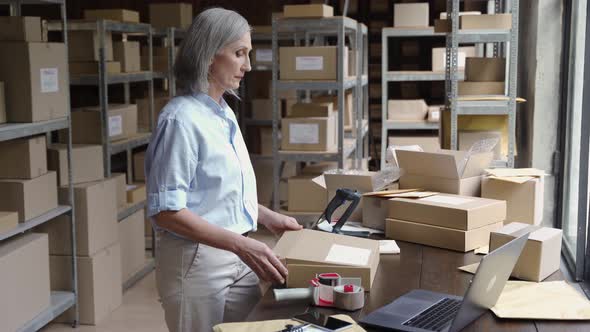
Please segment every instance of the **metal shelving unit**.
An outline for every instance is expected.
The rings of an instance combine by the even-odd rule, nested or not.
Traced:
[[[50,296],[50,305],[28,322],[21,326],[17,331],[36,331],[42,328],[65,311],[73,308],[74,316],[73,327],[78,326],[79,313],[77,305],[78,284],[77,280],[76,235],[74,206],[61,205],[41,215],[19,224],[14,229],[0,233],[0,241],[4,241],[29,231],[35,227],[46,223],[62,215],[68,215],[70,222],[70,235],[72,258],[71,271],[72,291],[51,291]],[[69,100],[69,89],[68,92],[67,118],[44,121],[35,123],[11,123],[0,125],[0,141],[4,141],[41,134],[45,134],[50,139],[50,133],[59,130],[65,129],[67,133],[67,158],[69,183],[68,190],[69,201],[73,203],[74,197],[71,154],[72,150],[71,122]],[[67,26],[66,4],[65,0],[0,0],[0,5],[8,5],[10,16],[21,16],[21,5],[25,4],[52,5],[58,5],[60,9],[61,20],[58,24],[66,30]],[[63,41],[67,49],[68,40],[67,34],[63,33]]]
[[[279,192],[280,170],[285,161],[305,162],[326,161],[338,161],[338,167],[343,168],[344,160],[353,157],[357,162],[356,167],[360,167],[362,157],[366,155],[368,149],[363,149],[364,142],[368,132],[368,126],[363,126],[362,118],[368,115],[368,62],[367,58],[368,30],[366,26],[348,17],[314,18],[315,19],[293,18],[288,19],[273,17],[272,22],[272,52],[273,56],[272,71],[272,97],[273,118],[272,122],[273,134],[273,193],[272,204],[275,211],[279,211]],[[337,91],[339,105],[345,105],[345,90],[353,90],[353,96],[356,100],[354,115],[354,127],[357,131],[356,138],[345,138],[344,121],[344,112],[338,112],[338,142],[336,151],[330,152],[280,151],[278,139],[280,115],[277,94],[277,90],[312,90]],[[344,77],[344,64],[342,60],[338,60],[337,71],[337,81],[287,81],[278,79],[278,50],[279,32],[286,32],[305,36],[305,45],[309,45],[309,39],[313,36],[337,36],[337,59],[344,59],[345,45],[345,38],[349,37],[351,41],[351,49],[355,49],[357,53],[356,70],[356,77]]]
[[[508,143],[508,153],[507,160],[495,160],[493,166],[514,167],[515,149],[517,71],[519,0],[494,0],[494,13],[512,13],[511,30],[475,30],[463,31],[459,30],[459,0],[447,0],[447,15],[451,20],[451,32],[446,34],[446,57],[445,86],[446,93],[445,100],[446,108],[445,112],[450,112],[450,144],[452,149],[458,149],[458,116],[467,114],[472,115],[507,115],[509,136]],[[458,95],[458,46],[464,43],[494,43],[494,55],[500,54],[499,49],[504,50],[503,55],[507,58],[508,72],[507,83],[508,98],[504,101],[481,100],[477,101],[463,101]],[[498,47],[500,43],[507,44],[507,47]]]
[[[165,73],[154,73],[154,78],[164,79],[168,79],[169,85],[168,87],[170,99],[176,95],[176,83],[174,73],[174,62],[176,54],[175,53],[175,49],[178,45],[177,40],[184,38],[186,34],[186,30],[174,27],[168,27],[159,29],[153,28],[152,33],[152,38],[164,38],[168,49],[167,58],[168,56],[168,71]]]

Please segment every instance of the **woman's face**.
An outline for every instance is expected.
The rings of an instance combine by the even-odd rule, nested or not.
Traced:
[[[240,39],[228,45],[222,49],[220,53],[216,54],[210,67],[210,84],[215,85],[219,88],[224,90],[235,89],[239,88],[240,82],[243,79],[245,72],[250,71],[251,69],[249,54],[252,48],[250,32],[243,35]]]

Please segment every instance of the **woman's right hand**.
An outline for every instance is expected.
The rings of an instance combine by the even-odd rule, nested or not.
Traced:
[[[261,280],[267,281],[276,284],[283,284],[288,273],[286,268],[270,248],[265,244],[259,241],[250,238],[244,237],[242,242],[237,250],[236,254],[241,258],[241,260],[251,268]]]

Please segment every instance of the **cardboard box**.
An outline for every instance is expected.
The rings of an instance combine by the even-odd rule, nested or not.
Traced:
[[[96,325],[122,304],[121,249],[120,244],[116,243],[102,250],[91,257],[77,257],[78,277],[78,296],[79,324]],[[72,290],[71,275],[71,256],[50,256],[51,290]],[[70,322],[74,319],[73,309],[69,309],[55,320],[55,322]]]
[[[7,118],[6,113],[6,105],[5,90],[5,86],[4,82],[0,82],[0,124],[6,123]]]
[[[43,38],[41,22],[40,17],[7,16],[2,16],[0,19],[0,41],[14,41],[37,42],[41,42],[45,41]]]
[[[458,84],[458,92],[459,96],[480,95],[505,95],[505,82],[475,82],[459,81]]]
[[[432,71],[445,71],[446,65],[446,48],[442,47],[432,48]],[[458,47],[458,68],[460,69],[465,68],[466,64],[466,57],[476,57],[476,49],[472,46],[467,47]]]
[[[489,249],[491,251],[526,233],[529,233],[529,237],[521,254],[512,272],[511,276],[519,279],[540,282],[555,272],[559,270],[560,264],[562,237],[562,230],[553,228],[533,226],[527,224],[517,223],[511,223],[490,234]]]
[[[428,113],[428,107],[423,99],[417,99],[413,100],[388,100],[388,120],[414,121],[424,121]]]
[[[100,39],[97,31],[68,31],[68,61],[73,62],[89,62],[100,61],[99,53],[100,49]],[[113,50],[112,32],[108,31],[105,31],[104,46],[104,56],[106,61],[113,61],[114,57]]]
[[[507,212],[506,223],[511,222],[519,222],[534,225],[538,225],[542,224],[544,203],[544,180],[543,176],[528,177],[520,176],[504,176],[500,177],[484,177],[482,181],[482,197],[505,200],[507,203]],[[518,174],[519,169],[514,169],[514,174]]]
[[[470,57],[466,58],[465,71],[465,81],[482,82],[505,82],[506,64],[506,58],[501,58]]]
[[[281,149],[287,151],[334,151],[337,147],[335,121],[335,117],[333,113],[330,117],[298,118],[284,118],[281,120],[282,130]]]
[[[279,53],[280,75],[280,80],[337,80],[338,65],[337,46],[319,46],[317,47],[279,47]],[[348,77],[348,61],[347,56],[349,48],[345,48],[343,61],[344,71],[344,77]]]
[[[139,182],[145,182],[145,173],[144,169],[145,159],[145,151],[144,151],[133,154],[133,177],[134,181]]]
[[[440,120],[440,114],[444,106],[429,106],[428,109],[427,121],[430,122],[434,122],[438,123]]]
[[[461,25],[461,29],[468,30],[474,29],[481,30],[489,30],[498,29],[507,30],[512,28],[512,14],[492,14],[490,15],[466,15],[461,17],[460,21]]]
[[[18,226],[18,213],[14,211],[0,211],[0,233],[4,233],[5,232],[13,229]]]
[[[268,65],[268,66],[272,65],[272,48],[268,45],[255,45],[251,54],[252,65]]]
[[[168,56],[153,56],[152,61],[152,71],[155,72],[168,73]],[[149,56],[143,55],[140,58],[140,64],[141,70],[145,71],[149,71],[150,70],[149,65]]]
[[[37,136],[33,137],[0,142],[0,156],[2,156],[2,161],[0,164],[0,178],[11,179],[32,179],[47,173],[46,136]]]
[[[490,233],[501,228],[503,223],[499,222],[470,230],[467,231],[425,224],[393,219],[386,219],[386,237],[391,239],[422,244],[430,246],[464,252],[485,246],[489,241]]]
[[[313,102],[311,103],[296,103],[292,106],[288,117],[291,118],[321,117],[330,117],[334,111],[332,102],[325,102],[317,103]]]
[[[461,230],[470,230],[482,227],[491,224],[504,221],[506,217],[506,201],[500,200],[462,196],[447,194],[439,194],[419,199],[399,198],[395,198],[387,201],[388,211],[387,218],[408,221]]]
[[[273,161],[271,160],[254,159],[252,162],[253,167],[256,177],[257,195],[259,204],[266,205],[270,204],[273,191]],[[295,163],[291,162],[287,162],[284,167],[281,180],[279,184],[279,201],[288,201],[288,187],[286,179],[296,175],[296,170]]]
[[[362,284],[366,291],[370,291],[379,263],[379,246],[378,241],[353,237],[318,231],[304,229],[299,231],[285,232],[279,240],[273,250],[277,255],[286,260],[286,265],[289,272],[287,279],[287,288],[308,287],[311,279],[315,278],[316,274],[330,272],[337,273],[344,277],[352,277],[361,278]]]
[[[99,107],[88,107],[83,109],[72,111],[71,115],[72,119],[72,141],[76,144],[102,144],[101,112]],[[108,135],[110,143],[117,140],[125,139],[137,134],[137,106],[134,104],[109,104],[108,111]]]
[[[285,5],[283,8],[283,18],[314,18],[329,17],[333,17],[334,13],[333,7],[327,5],[321,4],[309,4],[305,5]]]
[[[127,203],[134,204],[136,204],[142,201],[145,201],[147,197],[146,190],[146,186],[143,184],[129,184],[126,188],[126,195]]]
[[[88,61],[86,62],[70,62],[69,64],[70,76],[89,75],[98,75],[99,71],[99,62]],[[116,61],[106,61],[105,64],[105,69],[107,74],[117,74],[121,73],[121,63]]]
[[[353,111],[354,107],[353,98],[353,94],[351,90],[345,91],[344,124],[344,129],[349,130],[353,128]],[[341,109],[339,106],[339,99],[337,95],[332,95],[328,96],[317,96],[312,98],[312,102],[318,103],[333,102],[333,111],[340,111]]]
[[[44,175],[31,179],[0,179],[0,211],[17,211],[19,216],[19,222],[23,222],[29,220],[57,207],[57,181],[55,172],[49,172]]]
[[[64,44],[55,43],[1,42],[0,48],[11,52],[0,52],[0,81],[9,82],[5,85],[7,122],[34,122],[66,117],[68,113],[69,102],[68,98],[69,84],[67,74],[66,52]]]
[[[168,57],[169,53],[169,47],[167,46],[154,46],[153,44],[152,48],[152,52],[153,56],[164,57]],[[147,46],[141,46],[140,51],[140,55],[143,56],[149,56],[149,47]],[[178,52],[179,48],[179,46],[175,46],[174,49],[174,56],[176,56]]]
[[[398,146],[408,146],[417,145],[421,147],[425,152],[435,152],[440,150],[440,145],[439,140],[437,136],[414,135],[402,136],[394,135],[388,138],[388,147],[393,145]]]
[[[458,131],[499,131],[501,134],[501,154],[505,156],[508,154],[508,142],[509,138],[508,127],[508,115],[460,115],[458,118]],[[441,138],[441,146],[446,149],[450,149],[450,112],[443,112],[442,114],[439,134]]]
[[[325,187],[323,187],[312,180],[315,176],[296,176],[288,179],[288,210],[291,212],[323,212],[327,205],[327,191]]]
[[[128,41],[124,42],[115,42],[113,46],[113,52],[114,60],[121,63],[121,72],[137,72],[141,71],[140,64],[140,46],[139,42],[133,41]]]
[[[265,127],[261,127],[260,129],[259,127],[260,141],[260,154],[262,155],[271,156],[273,153],[273,146],[272,148],[273,141],[273,137],[272,128]]]
[[[48,243],[47,235],[42,234],[29,233],[4,241],[0,246],[0,269],[2,273],[2,281],[0,285],[0,308],[0,317],[3,331],[17,331],[25,324],[34,318],[50,305],[49,262],[47,249]],[[72,274],[70,269],[67,274]]]
[[[84,10],[84,18],[88,20],[99,20],[101,19],[117,21],[132,23],[140,23],[139,12],[125,9],[95,9],[89,10]]]
[[[389,199],[375,196],[363,196],[362,201],[362,225],[365,227],[381,230],[385,230],[385,219],[387,218],[388,210],[387,202]]]
[[[481,15],[481,12],[479,11],[460,11],[459,13],[459,17],[461,17],[467,15]],[[439,17],[442,20],[446,20],[447,18],[447,14],[445,10],[444,12],[440,12]]]
[[[258,120],[272,120],[273,116],[272,99],[252,99],[251,104],[252,118]]]
[[[193,11],[192,4],[188,3],[153,3],[149,5],[149,21],[153,28],[163,28],[174,27],[182,29],[186,29],[191,25],[193,17]]]
[[[76,252],[78,256],[92,256],[103,249],[115,243],[119,240],[117,233],[116,182],[113,178],[100,181],[90,182],[74,185],[74,202],[76,222]],[[49,234],[49,252],[53,255],[71,255],[70,222],[69,216],[63,215],[58,217],[50,223],[46,223],[38,227],[38,231]],[[68,187],[60,187],[59,192],[59,203],[71,205]]]
[[[118,224],[118,230],[119,238],[123,240],[120,242],[121,250],[121,284],[122,284],[144,267],[146,259],[145,252],[145,231],[144,227],[145,217],[143,210],[140,210],[130,216],[122,220]]]
[[[393,27],[429,27],[429,3],[425,2],[423,3],[408,3],[394,4],[394,18]]]
[[[145,129],[150,128],[149,116],[150,112],[149,102],[149,98],[136,98],[135,102],[137,106],[137,114],[138,128]],[[170,99],[168,95],[164,96],[154,96],[154,115],[153,119],[154,123],[154,128],[157,123],[158,117],[163,108],[164,108]]]
[[[481,181],[483,170],[489,166],[493,158],[493,153],[484,153],[474,154],[468,157],[467,161],[463,170],[460,169],[462,160],[467,157],[466,152],[462,151],[446,150],[440,150],[437,152],[422,152],[397,150],[396,154],[399,165],[405,172],[400,179],[400,189],[419,188],[432,191],[468,196],[480,196]]]
[[[501,153],[501,132],[497,131],[458,131],[458,144],[459,150],[468,151],[474,143],[476,143],[484,139],[497,138],[499,139],[498,144],[494,147],[493,151],[493,156],[494,160],[504,159]]]
[[[127,205],[127,179],[125,173],[111,173],[111,179],[115,179],[115,188],[116,196],[115,194],[118,209]]]
[[[103,150],[101,145],[72,145],[71,157],[72,167],[72,179],[74,184],[86,182],[98,181],[104,178],[104,171]],[[67,149],[67,145],[63,144],[53,144],[47,149],[48,169],[57,172],[58,186],[67,186],[69,183],[68,172]]]

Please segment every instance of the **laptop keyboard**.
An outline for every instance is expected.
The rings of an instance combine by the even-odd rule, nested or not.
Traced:
[[[445,298],[402,324],[406,326],[414,327],[434,331],[440,331],[456,316],[461,304],[461,300]]]

